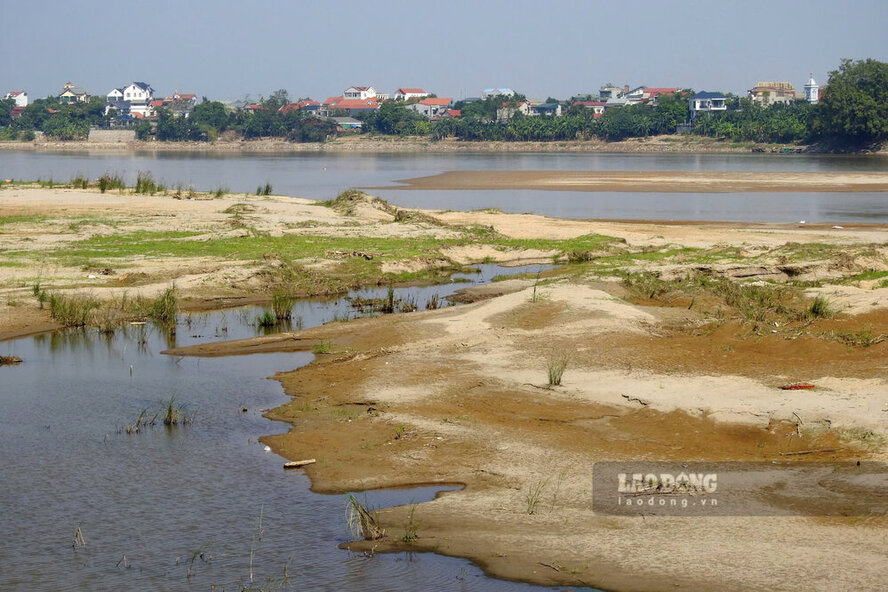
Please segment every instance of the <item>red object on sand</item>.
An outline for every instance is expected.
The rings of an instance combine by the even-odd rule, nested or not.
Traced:
[[[804,390],[816,388],[814,384],[806,383],[794,383],[790,384],[784,385],[779,388],[782,390]]]

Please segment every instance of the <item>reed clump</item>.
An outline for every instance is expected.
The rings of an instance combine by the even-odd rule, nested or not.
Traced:
[[[347,522],[350,534],[355,541],[361,538],[368,540],[377,540],[385,537],[385,530],[379,526],[375,512],[369,510],[364,506],[351,494],[349,494],[346,511]]]

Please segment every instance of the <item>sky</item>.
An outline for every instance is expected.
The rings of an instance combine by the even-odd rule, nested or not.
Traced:
[[[393,92],[400,87],[417,87],[456,99],[478,95],[487,87],[508,87],[532,97],[564,99],[578,93],[595,93],[604,83],[687,88],[743,94],[758,81],[790,81],[800,93],[811,72],[822,85],[843,58],[888,60],[888,0],[623,0],[439,0],[425,3],[418,0],[339,0],[335,2],[288,0],[154,0],[138,3],[98,0],[1,0],[0,9],[0,93],[25,89],[32,99],[58,93],[67,80],[100,95],[134,80],[150,83],[159,97],[186,91],[218,101],[260,97],[282,88],[293,98],[309,97],[322,100],[354,85],[371,85],[380,92]]]

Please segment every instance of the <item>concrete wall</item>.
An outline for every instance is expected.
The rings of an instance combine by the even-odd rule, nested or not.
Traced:
[[[91,129],[88,138],[88,142],[93,143],[125,143],[135,141],[135,130],[109,130]]]

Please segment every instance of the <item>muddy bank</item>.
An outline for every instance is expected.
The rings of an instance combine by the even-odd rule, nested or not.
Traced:
[[[719,193],[750,192],[879,192],[888,191],[888,173],[810,173],[762,172],[683,172],[661,171],[656,172],[564,171],[453,171],[430,176],[403,180],[401,186],[384,187],[387,189],[482,190],[535,189],[540,190],[646,192]]]

